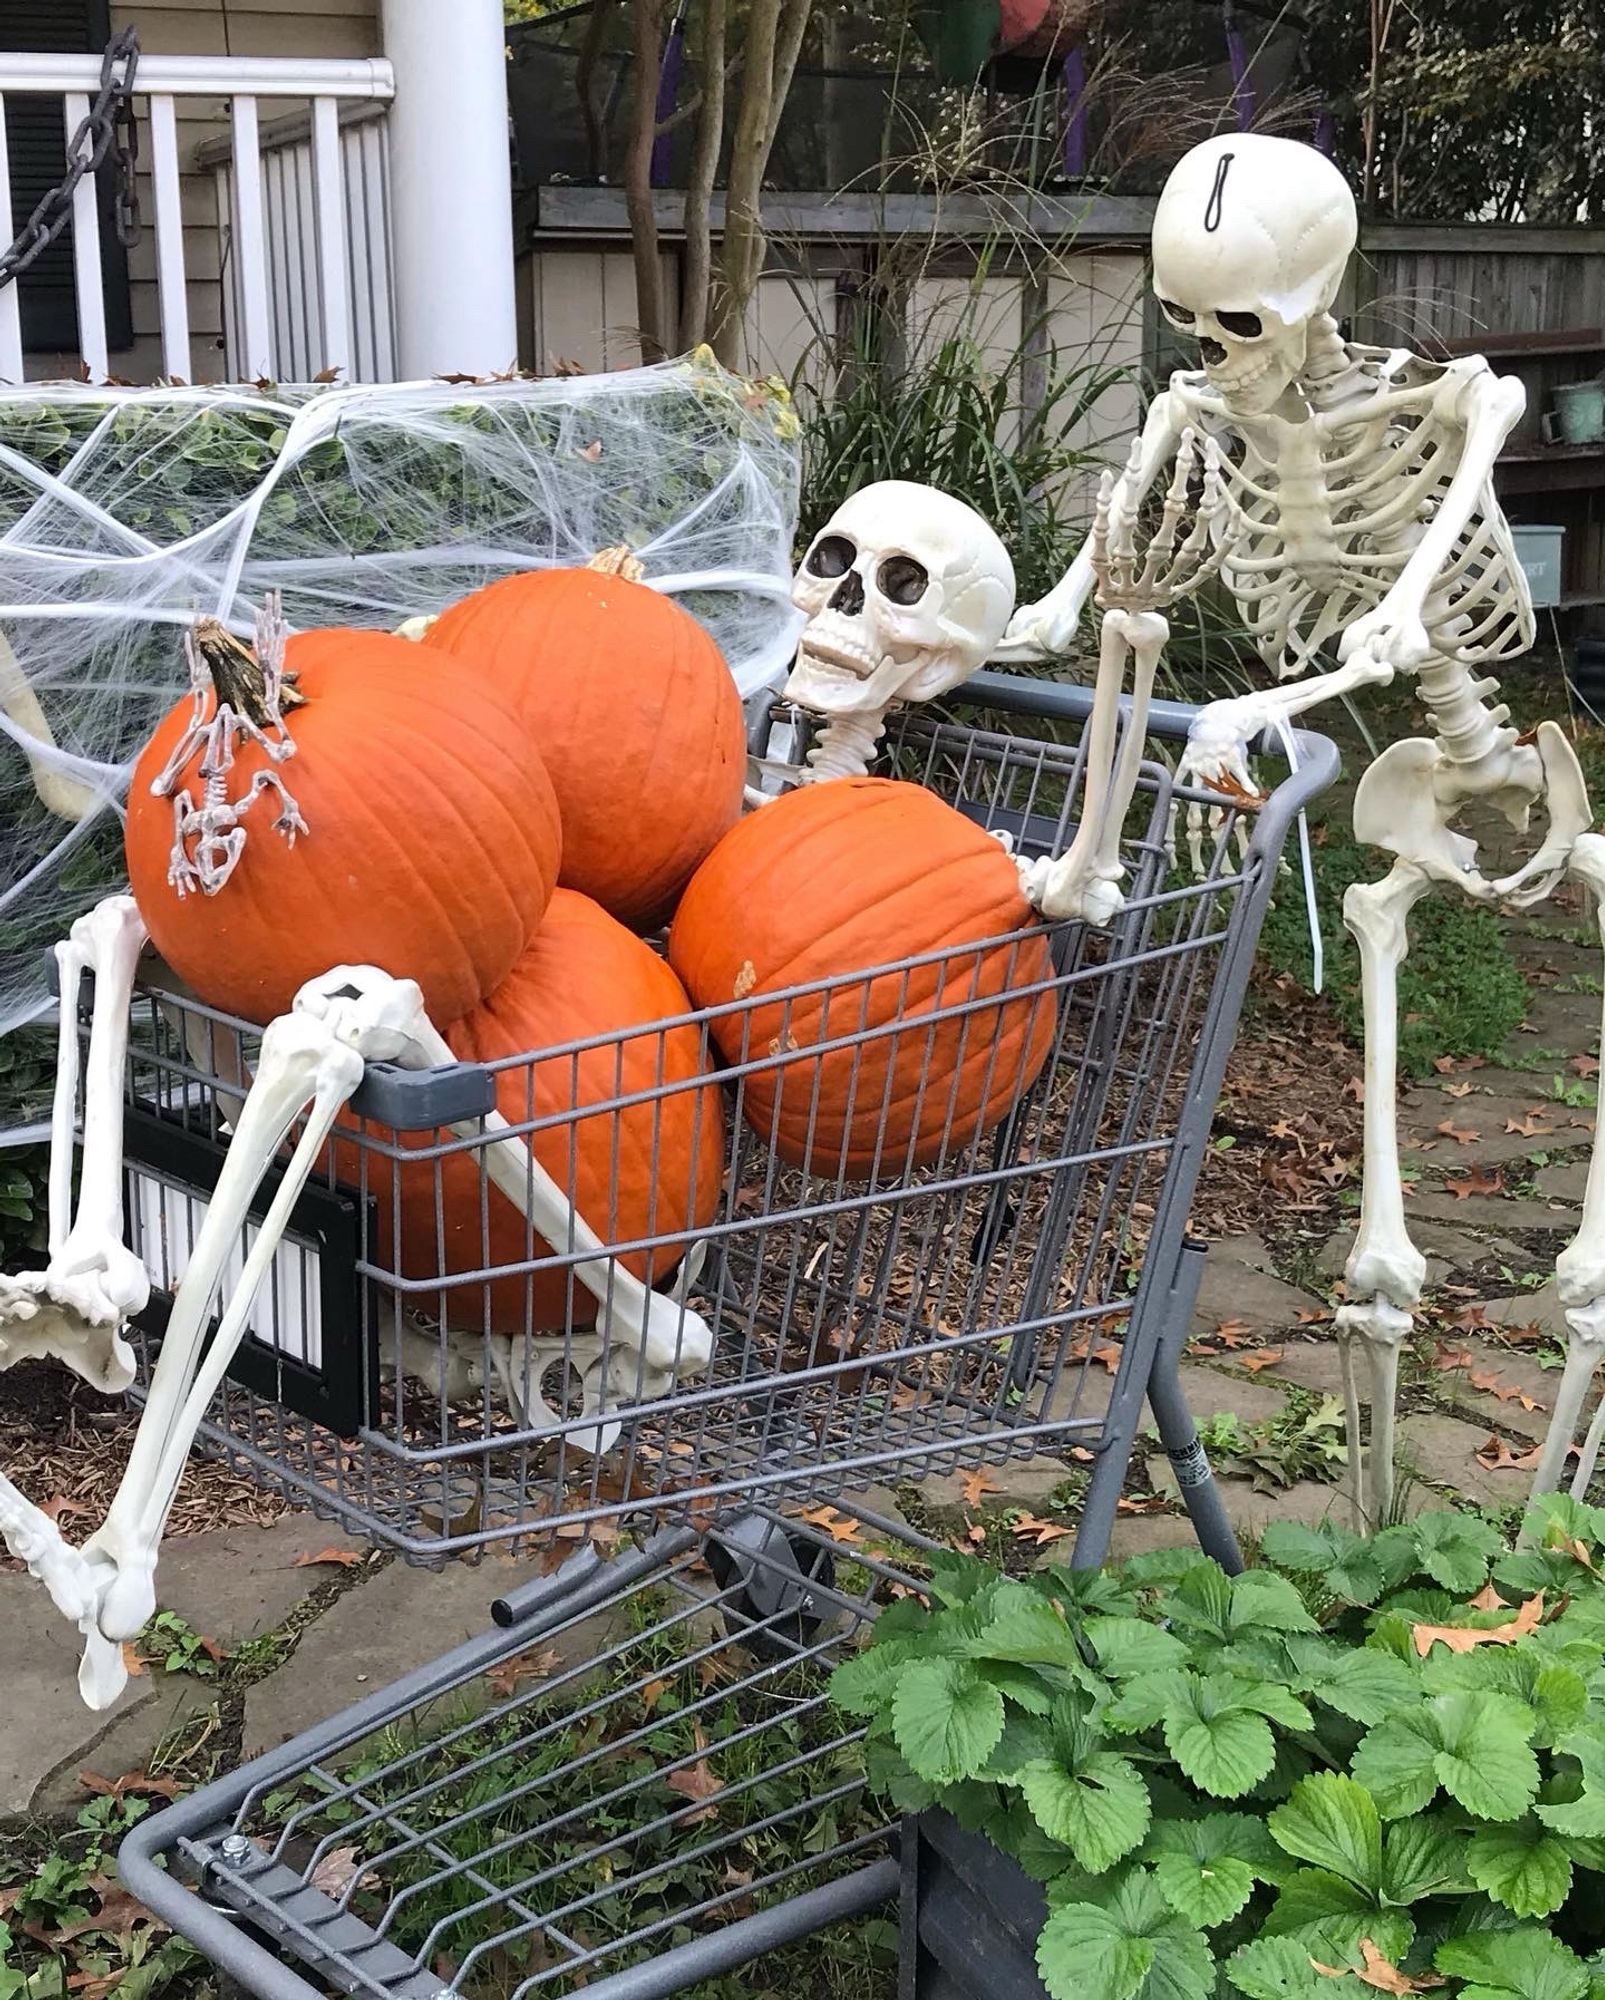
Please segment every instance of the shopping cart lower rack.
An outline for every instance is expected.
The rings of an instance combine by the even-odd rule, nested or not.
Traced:
[[[1202,1260],[1186,1221],[1258,934],[1292,817],[1336,772],[1331,745],[1300,735],[1298,765],[1258,808],[1177,790],[1163,761],[1144,764],[1123,847],[1128,905],[1107,930],[1050,926],[1050,964],[1027,993],[1053,1012],[1049,1058],[997,1126],[855,1173],[784,1165],[747,1098],[792,1046],[784,1029],[724,1071],[729,1141],[712,1162],[693,1157],[708,1127],[685,1114],[698,1074],[624,1087],[624,1055],[605,1041],[423,1076],[373,1067],[295,1220],[202,1436],[204,1445],[411,1562],[490,1553],[539,1556],[544,1574],[500,1608],[513,1623],[142,1824],[125,1851],[129,1888],[267,2000],[302,2000],[326,1985],[384,2000],[473,1992],[667,1994],[891,1891],[877,1824],[860,1799],[851,1739],[822,1703],[820,1668],[918,1568],[860,1545],[833,1551],[821,1504],[885,1484],[1077,1447],[1093,1457],[1073,1560],[1102,1560],[1145,1397],[1204,1547],[1233,1564],[1236,1548],[1176,1374]],[[532,1147],[602,1118],[614,1134],[605,1211],[617,1221],[621,1175],[639,1167],[643,1115],[655,1188],[670,1133],[693,1132],[689,1185],[719,1184],[710,1219],[665,1195],[647,1230],[603,1232],[681,1315],[673,1360],[653,1370],[590,1331],[574,1248],[509,1238],[486,1172],[485,1113],[513,1078]],[[256,1053],[252,1032],[167,990],[145,994],[127,1111],[134,1240],[161,1285],[177,1281]],[[905,718],[886,760],[1028,855],[1062,851],[1076,824],[1088,692],[980,675],[960,693],[987,722]],[[839,1032],[872,1107],[898,1035],[1000,1049],[998,990],[942,961],[939,1004],[914,1020]],[[1178,803],[1215,808],[1203,873],[1176,864],[1170,837]],[[713,1677],[692,1700],[690,1745],[643,1697],[690,1674]],[[552,1103],[552,1067],[591,1077],[582,1115]],[[1182,738],[1192,711],[1159,707],[1152,733]],[[675,1871],[702,1854],[734,1871],[723,1883]],[[602,1650],[565,1665],[564,1644],[591,1629]],[[734,1718],[741,1743],[718,1755],[709,1732]],[[453,1236],[466,1175],[477,1227]],[[652,1808],[609,1833],[622,1797]],[[438,1726],[444,1699],[479,1704]],[[1035,929],[1000,947],[1042,953]],[[1091,1357],[1120,1347],[1112,1383]],[[904,963],[911,993],[931,966]]]

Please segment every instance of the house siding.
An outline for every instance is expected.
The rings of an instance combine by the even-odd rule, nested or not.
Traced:
[[[113,30],[135,26],[145,52],[166,55],[343,58],[380,55],[379,0],[164,0],[160,5],[115,4],[111,8]],[[226,100],[181,100],[178,120],[193,378],[199,381],[223,378],[223,295],[228,229],[227,216],[220,217],[216,175],[195,162],[196,147],[229,131]],[[129,258],[135,345],[112,356],[113,371],[133,381],[151,381],[163,372],[149,170],[139,178],[145,227]],[[307,108],[291,100],[262,103],[263,124]]]

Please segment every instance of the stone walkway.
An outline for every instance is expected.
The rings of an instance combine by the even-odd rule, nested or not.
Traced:
[[[222,1768],[274,1745],[488,1625],[488,1606],[516,1572],[499,1562],[424,1572],[353,1548],[325,1523],[294,1514],[269,1527],[230,1529],[169,1542],[160,1567],[159,1600],[225,1656],[209,1679],[148,1665],[110,1715],[90,1716],[76,1695],[74,1636],[28,1577],[0,1574],[0,1818],[69,1816],[83,1801],[82,1770],[110,1781],[131,1770]],[[1402,1098],[1412,1228],[1431,1260],[1430,1293],[1404,1368],[1402,1457],[1411,1505],[1458,1492],[1494,1504],[1521,1502],[1531,1473],[1517,1464],[1540,1438],[1555,1384],[1561,1325],[1547,1271],[1577,1220],[1593,1118],[1593,1084],[1579,1075],[1575,1058],[1599,1047],[1598,955],[1570,936],[1581,916],[1551,909],[1512,931],[1538,992],[1529,1019],[1497,1065],[1457,1068]],[[1353,1227],[1306,1235],[1295,1218],[1276,1243],[1245,1235],[1217,1242],[1210,1252],[1184,1375],[1191,1404],[1215,1447],[1229,1428],[1259,1456],[1260,1480],[1230,1479],[1227,1490],[1239,1529],[1250,1536],[1270,1518],[1348,1518],[1340,1485],[1303,1471],[1282,1484],[1276,1467],[1296,1470],[1302,1445],[1287,1438],[1305,1425],[1318,1447],[1331,1444],[1339,1373],[1328,1322]],[[976,1494],[958,1474],[902,1498],[908,1511],[1007,1538],[1024,1518],[1049,1527],[1074,1521],[1074,1455],[1003,1468]],[[1117,1532],[1117,1553],[1187,1539],[1162,1452],[1139,1456]]]

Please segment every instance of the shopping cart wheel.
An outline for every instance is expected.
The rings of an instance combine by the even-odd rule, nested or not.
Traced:
[[[757,1657],[776,1661],[792,1658],[808,1647],[828,1621],[836,1571],[829,1547],[804,1532],[767,1517],[752,1514],[709,1533],[704,1546],[705,1559],[726,1598],[723,1615],[727,1632]]]

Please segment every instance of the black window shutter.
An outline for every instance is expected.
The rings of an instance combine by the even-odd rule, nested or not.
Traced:
[[[13,227],[20,228],[44,194],[61,180],[65,167],[67,133],[59,99],[11,94],[5,104]],[[0,0],[0,50],[33,53],[100,53],[110,37],[109,0]],[[24,350],[77,354],[79,347],[71,225],[18,281]],[[117,350],[133,344],[127,258],[115,235],[113,214],[114,168],[109,160],[98,175],[103,287],[109,348]]]

